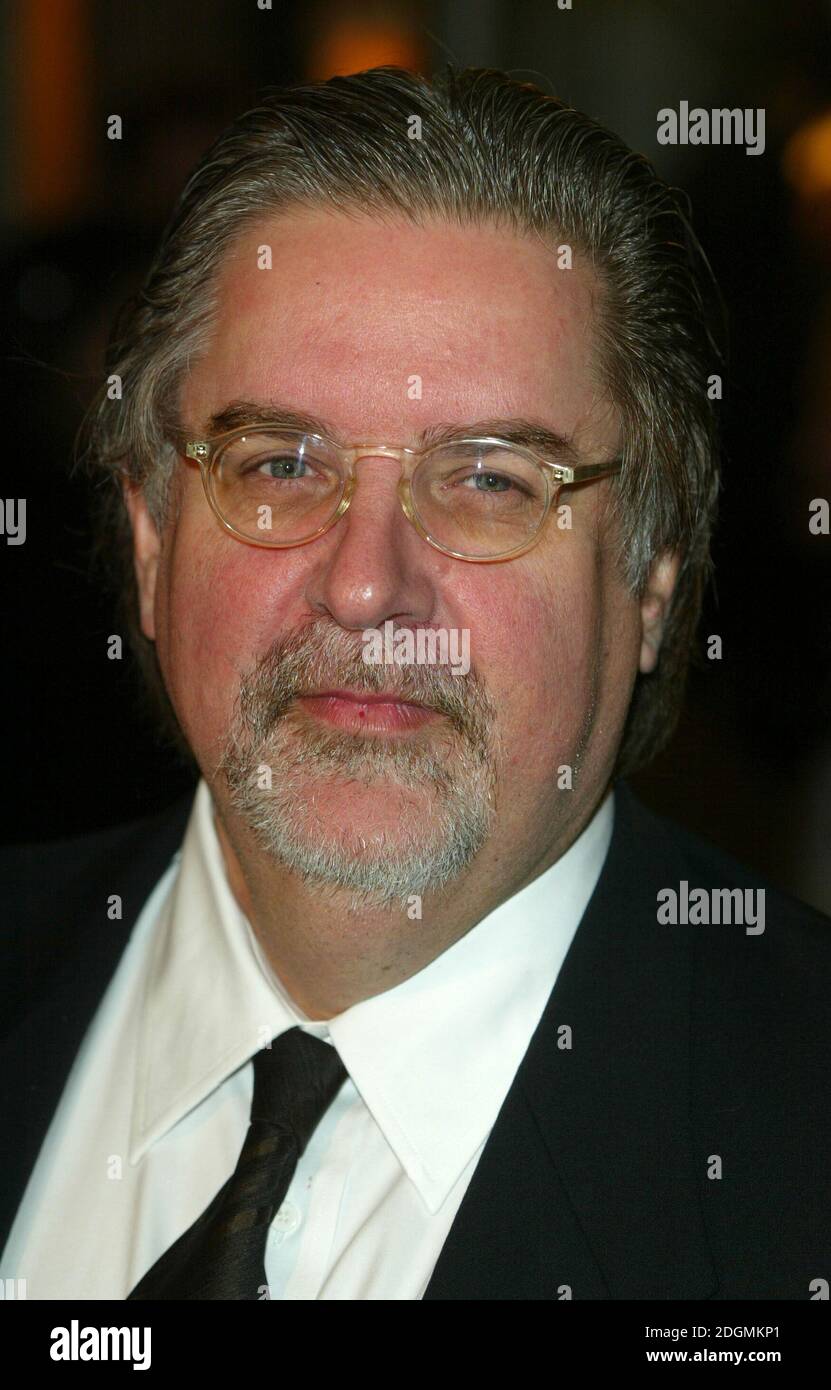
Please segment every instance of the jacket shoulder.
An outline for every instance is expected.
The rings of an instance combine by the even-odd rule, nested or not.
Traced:
[[[691,952],[699,1026],[714,1038],[730,1036],[735,1049],[771,1047],[771,1069],[776,1070],[777,1026],[781,1044],[785,1035],[799,1039],[800,1055],[814,1047],[824,1056],[831,981],[831,918],[770,882],[766,875],[644,806],[626,785],[618,784],[615,797],[620,818],[615,895],[639,906],[640,913],[663,923],[660,931]],[[658,917],[659,902],[668,903],[671,910]],[[666,889],[677,896],[667,899]],[[766,1043],[759,1036],[764,1028]]]
[[[158,812],[92,832],[39,843],[8,844],[0,847],[0,897],[4,926],[2,952],[4,966],[3,975],[15,997],[7,1002],[11,1008],[42,979],[70,959],[83,957],[83,949],[97,933],[131,930],[144,902],[182,842],[195,792],[191,789]],[[108,900],[113,894],[121,898],[121,918],[115,923],[107,915]]]
[[[741,861],[706,838],[688,830],[672,819],[649,808],[624,780],[616,784],[615,793],[622,834],[630,848],[635,840],[648,849],[648,857],[653,866],[652,880],[662,879],[661,887],[678,889],[681,879],[685,880],[690,893],[696,888],[711,890],[735,888],[743,890],[764,892],[764,908],[766,919],[812,937],[827,938],[831,948],[831,918],[771,881],[764,872]],[[673,872],[681,875],[677,882],[672,881]],[[637,863],[644,864],[643,856],[637,856]]]

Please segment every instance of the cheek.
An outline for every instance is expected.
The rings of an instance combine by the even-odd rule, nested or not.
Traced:
[[[597,686],[601,630],[600,591],[590,572],[581,583],[562,582],[555,587],[543,577],[525,575],[519,587],[514,580],[494,583],[480,629],[479,641],[471,634],[471,657],[477,661],[498,707],[507,765],[547,779],[552,768],[568,760],[578,741]]]
[[[286,588],[274,582],[274,567],[281,562],[273,554],[216,536],[194,540],[181,533],[176,537],[165,566],[163,592],[157,599],[158,655],[170,697],[186,735],[201,763],[217,755],[231,715],[242,673],[258,657],[284,624],[284,616],[275,611]]]

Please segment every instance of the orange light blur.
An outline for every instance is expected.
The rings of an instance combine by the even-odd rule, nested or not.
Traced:
[[[309,54],[307,63],[308,75],[311,80],[324,80],[336,75],[344,75],[380,65],[394,65],[419,71],[425,58],[423,45],[417,35],[392,25],[383,25],[366,20],[345,18],[333,20],[316,39]]]
[[[790,138],[783,153],[782,164],[785,177],[800,196],[808,198],[831,193],[831,112],[827,112],[800,127]]]
[[[87,0],[25,0],[18,11],[13,36],[16,80],[15,107],[18,159],[17,179],[19,215],[29,224],[53,222],[78,209],[89,181],[89,102],[91,91],[87,62],[88,24]]]

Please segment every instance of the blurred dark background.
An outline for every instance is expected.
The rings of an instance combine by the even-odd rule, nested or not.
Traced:
[[[4,417],[11,423],[4,447],[2,496],[27,497],[27,537],[24,545],[0,544],[7,587],[2,619],[4,754],[3,839],[21,841],[72,834],[152,811],[189,783],[137,710],[133,661],[107,659],[107,636],[115,630],[112,601],[89,576],[88,495],[68,471],[74,435],[102,373],[102,352],[112,313],[140,279],[184,178],[215,135],[267,86],[394,62],[429,73],[446,62],[500,67],[559,96],[609,125],[692,198],[693,218],[729,309],[731,351],[724,393],[725,482],[716,548],[717,584],[707,603],[684,716],[673,744],[633,785],[649,803],[716,841],[807,901],[831,911],[831,562],[831,538],[809,532],[809,501],[831,492],[831,0],[696,0],[572,0],[572,9],[542,0],[309,0],[21,0],[6,10],[0,41],[0,169],[2,292],[10,310],[3,349]],[[659,146],[656,113],[683,100],[691,106],[766,109],[765,153],[749,156],[741,146]],[[121,142],[106,139],[107,118],[116,113],[124,122]],[[707,636],[723,638],[722,660],[706,660]]]

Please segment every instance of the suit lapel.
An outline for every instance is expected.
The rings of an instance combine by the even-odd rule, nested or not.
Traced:
[[[139,913],[182,840],[193,799],[192,791],[138,828],[134,825],[93,837],[19,850],[21,859],[36,854],[42,859],[42,874],[62,886],[60,899],[27,889],[26,877],[18,908],[24,923],[8,975],[18,1015],[0,1042],[0,1074],[3,1078],[0,1130],[0,1252],[4,1247],[20,1201],[83,1038],[120,958]],[[107,917],[107,897],[118,892],[124,905],[121,922]],[[12,1016],[12,1003],[4,1013],[7,1024]]]
[[[614,832],[606,863],[536,1031],[480,1159],[425,1294],[426,1299],[703,1299],[713,1295],[718,1283],[706,1243],[699,1207],[706,1156],[691,1151],[689,1058],[692,953],[689,929],[663,926],[656,919],[656,891],[690,876],[676,838],[618,783]],[[571,1030],[570,1047],[558,1046],[566,1028]]]

